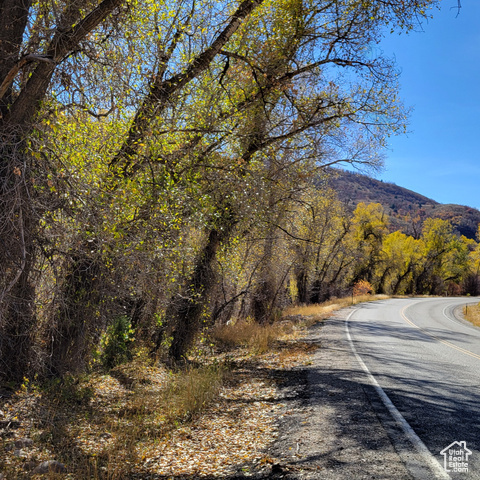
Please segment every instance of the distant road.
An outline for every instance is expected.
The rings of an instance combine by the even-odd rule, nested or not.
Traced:
[[[350,315],[346,325],[347,334],[363,369],[371,374],[372,398],[376,396],[379,407],[379,416],[398,429],[399,418],[392,417],[392,410],[388,410],[378,393],[383,391],[406,423],[420,439],[420,446],[426,446],[436,461],[437,473],[430,478],[447,478],[446,474],[442,477],[444,457],[439,453],[454,442],[466,442],[466,446],[471,453],[468,458],[468,473],[449,473],[451,479],[480,479],[480,329],[456,318],[454,314],[455,309],[480,300],[471,298],[394,299],[361,304]]]

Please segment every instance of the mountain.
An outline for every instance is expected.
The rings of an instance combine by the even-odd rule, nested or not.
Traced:
[[[450,221],[457,233],[472,239],[476,239],[477,228],[480,223],[480,211],[474,208],[453,204],[441,204],[422,195],[392,183],[380,181],[363,174],[336,169],[332,169],[326,183],[336,191],[339,198],[354,210],[358,203],[380,203],[390,218],[391,230],[400,230],[409,235],[419,236],[423,222],[427,218],[439,218]]]

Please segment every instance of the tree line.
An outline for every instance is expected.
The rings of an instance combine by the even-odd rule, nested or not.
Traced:
[[[170,361],[180,362],[204,326],[236,315],[262,322],[271,321],[291,290],[299,301],[319,301],[358,277],[378,284],[378,289],[387,289],[396,269],[386,267],[377,280],[384,256],[382,226],[367,207],[363,233],[342,214],[330,194],[319,194],[313,184],[326,166],[342,163],[378,166],[387,136],[404,130],[406,113],[398,97],[397,70],[377,46],[385,31],[411,30],[424,18],[435,1],[295,0],[182,0],[176,3],[154,0],[0,0],[0,359],[2,379],[16,381],[27,375],[60,376],[87,368],[110,331],[126,337],[134,330],[136,341],[148,345],[153,356],[164,350]],[[437,256],[415,280],[416,289],[423,289],[440,270]],[[412,266],[400,274],[398,292],[417,269],[412,256]],[[350,249],[357,241],[360,251],[353,257]],[[400,253],[392,251],[391,256],[401,265]],[[330,201],[333,211],[321,208]]]

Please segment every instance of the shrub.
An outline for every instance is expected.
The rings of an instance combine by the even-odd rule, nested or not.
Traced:
[[[353,289],[353,295],[355,296],[370,295],[374,293],[374,289],[372,285],[368,281],[364,280],[361,280],[354,284]]]
[[[124,363],[132,359],[132,355],[130,349],[134,339],[133,337],[134,331],[131,326],[130,319],[126,316],[119,316],[114,320],[113,324],[108,327],[106,332],[101,341],[102,352],[100,358],[102,365],[106,368],[110,369],[122,363]]]

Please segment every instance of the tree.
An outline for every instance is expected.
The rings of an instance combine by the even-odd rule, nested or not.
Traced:
[[[332,2],[245,0],[236,2],[184,1],[173,7],[166,2],[120,0],[35,2],[6,0],[0,3],[0,134],[2,142],[1,200],[3,214],[0,235],[2,244],[0,300],[0,355],[6,377],[20,379],[31,366],[36,325],[55,323],[49,352],[59,365],[86,339],[85,317],[98,313],[94,291],[112,287],[112,308],[124,308],[132,298],[149,295],[145,290],[130,293],[115,306],[115,294],[121,269],[128,263],[116,253],[129,251],[127,240],[141,244],[140,226],[168,217],[172,222],[151,237],[153,250],[186,232],[188,220],[196,217],[204,226],[196,244],[197,266],[204,261],[200,252],[207,247],[227,205],[233,205],[249,178],[262,185],[263,161],[271,148],[290,152],[292,166],[302,158],[322,164],[344,161],[374,164],[376,147],[382,146],[385,135],[400,130],[405,116],[395,101],[395,73],[391,64],[381,58],[370,58],[366,47],[376,41],[386,24],[410,28],[432,2],[364,2],[337,0]],[[97,145],[86,142],[76,161],[80,169],[95,167],[90,179],[61,174],[66,170],[73,172],[75,163],[58,148],[77,141],[82,131],[103,142]],[[47,280],[61,293],[39,316],[37,288]],[[86,227],[71,237],[60,239],[59,232],[73,231],[72,223]],[[173,192],[183,207],[169,205],[165,193]],[[171,217],[168,207],[183,216],[181,226]],[[189,296],[205,298],[208,289],[203,287]],[[233,193],[224,203],[224,190],[233,186]],[[196,274],[194,265],[183,279]],[[347,83],[340,72],[349,70]],[[202,208],[193,208],[199,198]],[[133,277],[124,282],[133,286]]]
[[[408,236],[403,233],[396,231],[386,236],[383,242],[382,253],[382,261],[378,268],[384,269],[380,276],[380,290],[393,294],[397,294],[414,293],[412,289],[412,281],[421,265],[422,259],[421,243],[412,236]]]
[[[85,5],[86,12],[80,2],[71,1],[58,5],[60,13],[56,16],[42,2],[34,3],[30,0],[14,1],[7,0],[0,4],[0,135],[2,164],[0,170],[0,201],[2,213],[0,238],[3,246],[0,261],[1,268],[0,305],[0,360],[3,366],[2,370],[7,377],[20,379],[30,366],[36,321],[35,302],[35,270],[38,254],[39,218],[44,207],[34,187],[34,183],[42,180],[42,165],[35,159],[34,150],[40,142],[34,128],[41,122],[40,109],[47,99],[47,94],[58,68],[86,38],[95,29],[122,4],[122,0],[106,0],[98,5]]]
[[[356,264],[353,281],[355,283],[360,280],[365,280],[371,283],[374,283],[375,270],[381,259],[382,246],[385,235],[387,234],[388,218],[380,204],[376,203],[367,204],[359,203],[354,211],[353,224],[353,231],[354,239],[357,245]]]
[[[422,268],[416,280],[417,291],[422,293],[437,294],[444,293],[446,288],[445,283],[451,281],[460,281],[467,268],[468,248],[464,242],[455,236],[452,225],[446,220],[429,218],[424,222],[421,240],[423,244],[423,261]]]
[[[295,256],[295,264],[294,271],[299,303],[318,303],[342,292],[343,275],[347,274],[350,261],[348,249],[345,240],[350,230],[350,223],[349,215],[333,191],[313,186],[313,188],[304,191],[294,212],[295,218],[294,240],[292,245]]]

